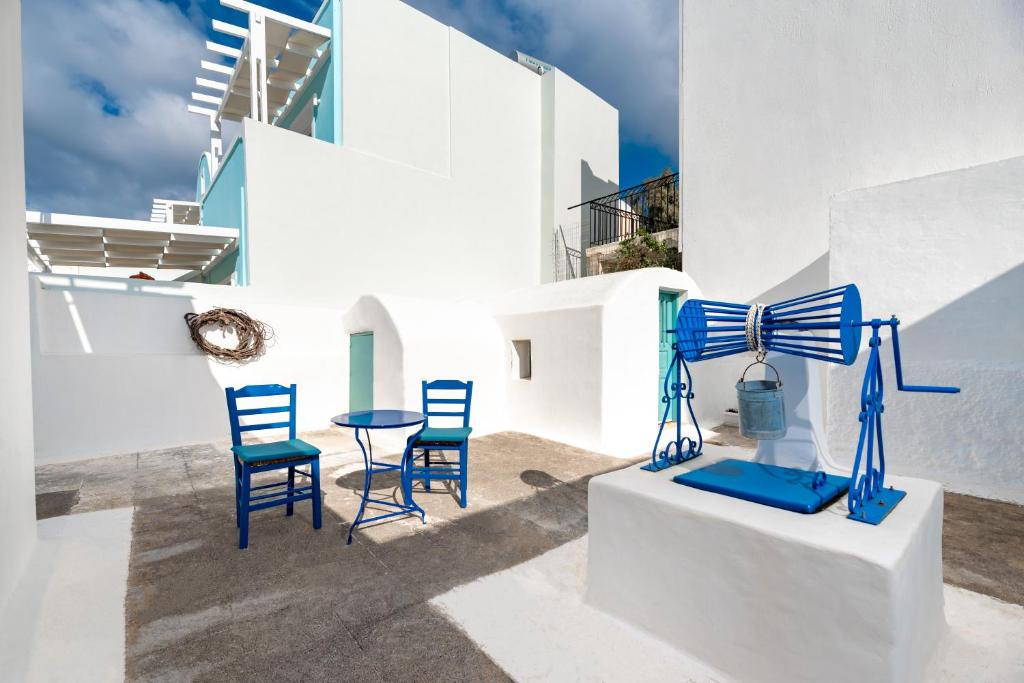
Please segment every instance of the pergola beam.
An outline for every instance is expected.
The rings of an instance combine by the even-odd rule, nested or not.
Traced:
[[[218,105],[222,102],[222,98],[193,91],[191,94],[193,99],[200,102],[204,102],[210,104]]]
[[[262,14],[266,18],[293,28],[299,29],[326,39],[331,39],[331,32],[328,28],[284,14],[244,0],[219,0],[222,6],[252,15],[256,13]]]
[[[215,19],[211,21],[213,30],[222,33],[236,37],[243,38],[248,37],[248,30],[242,27]]]
[[[217,111],[195,105],[190,104],[186,106],[190,113],[205,115],[211,117],[217,116]]]
[[[238,48],[234,48],[207,40],[206,43],[206,48],[211,51],[228,57],[232,57],[236,59],[240,56],[241,52]]]
[[[195,84],[200,87],[205,87],[211,89],[218,90],[222,92],[226,92],[228,88],[228,84],[220,81],[216,81],[196,76],[195,80]]]
[[[207,60],[201,60],[200,64],[201,68],[216,73],[229,76],[233,73],[234,69],[228,66]]]

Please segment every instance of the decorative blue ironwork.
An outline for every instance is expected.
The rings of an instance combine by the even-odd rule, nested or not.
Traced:
[[[699,456],[703,446],[703,439],[692,406],[694,395],[692,391],[692,377],[677,343],[673,343],[673,357],[663,384],[663,393],[661,400],[665,405],[656,440],[652,452],[651,463],[641,468],[648,471],[659,471]],[[697,432],[697,442],[688,436],[682,436],[681,405],[680,398],[685,398],[687,408],[691,421]],[[669,442],[659,451],[662,433],[674,405],[675,439]],[[680,381],[685,371],[686,382]]]
[[[882,424],[884,386],[880,358],[881,339],[878,331],[884,325],[890,326],[897,386],[899,391],[933,393],[959,393],[958,387],[909,385],[904,385],[898,334],[899,320],[893,315],[888,322],[876,319],[858,324],[872,327],[872,333],[869,343],[870,352],[862,386],[858,419],[861,424],[847,500],[850,519],[873,524],[879,524],[905,496],[905,492],[884,485],[886,469],[884,451]],[[875,464],[875,444],[877,440],[877,468]]]
[[[349,528],[346,544],[351,545],[353,538],[353,533],[357,527],[390,518],[417,513],[425,524],[425,511],[412,499],[409,479],[412,445],[423,431],[425,416],[419,412],[383,409],[352,412],[333,417],[332,422],[336,425],[355,429],[355,437],[364,458],[364,483],[360,506],[356,516]],[[370,435],[370,430],[411,427],[419,426],[417,432],[409,439],[400,463],[382,463],[374,460]],[[371,497],[372,475],[399,471],[404,502]],[[378,514],[368,518],[364,516],[368,504],[393,509],[395,511]],[[367,441],[365,445],[360,437],[360,429],[364,432]]]
[[[885,465],[881,415],[884,410],[879,328],[890,326],[897,385],[899,391],[958,394],[959,387],[904,385],[896,317],[863,321],[858,287],[850,284],[768,305],[751,305],[702,300],[687,300],[679,311],[676,326],[676,382],[670,386],[676,397],[685,390],[688,408],[693,418],[689,371],[685,364],[752,351],[760,358],[768,351],[851,366],[858,356],[863,327],[871,327],[870,353],[862,386],[859,417],[861,428],[847,498],[850,519],[878,525],[905,496],[905,492],[885,487]],[[817,473],[807,483],[795,476],[803,472],[794,469],[792,493],[766,496],[749,488],[762,486],[742,468],[743,472],[708,471],[718,492],[785,508],[786,496],[807,496],[796,484],[815,491],[823,473]],[[658,471],[700,455],[702,440],[698,429],[698,443],[681,436],[678,406],[676,410],[676,439],[659,452],[658,447],[669,411],[666,407],[650,463],[642,469]],[[680,476],[674,480],[691,486],[693,477]],[[666,376],[664,401],[670,402],[669,380]],[[679,367],[686,369],[687,382],[681,384]],[[788,509],[804,509],[802,504]]]
[[[851,366],[856,361],[861,341],[861,302],[858,288],[851,284],[768,305],[752,305],[692,299],[684,303],[677,317],[676,336],[685,360],[692,362],[727,356],[749,351],[760,352],[772,351]],[[834,330],[831,335],[821,333]]]

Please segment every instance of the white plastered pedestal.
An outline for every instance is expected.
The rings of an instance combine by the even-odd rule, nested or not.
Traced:
[[[941,557],[942,489],[933,481],[890,476],[886,481],[908,495],[879,527],[846,519],[845,498],[818,514],[803,515],[674,484],[671,477],[727,457],[742,457],[727,448],[705,445],[704,455],[688,463],[652,474],[636,466],[593,478],[589,485],[589,542],[587,602],[650,633],[731,677],[744,681],[919,681],[945,630]]]

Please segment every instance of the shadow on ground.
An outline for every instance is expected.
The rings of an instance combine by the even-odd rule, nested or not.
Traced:
[[[186,464],[187,482],[158,481],[163,463],[148,463],[157,472],[135,479],[132,496],[135,510],[127,602],[127,678],[134,680],[343,680],[347,681],[508,680],[504,673],[455,626],[426,602],[453,587],[521,563],[585,534],[587,526],[586,489],[591,476],[629,463],[524,435],[500,434],[473,440],[471,447],[470,507],[463,510],[450,490],[417,491],[415,497],[428,512],[427,525],[411,518],[358,530],[352,546],[344,546],[349,521],[354,515],[363,481],[361,460],[343,463],[325,474],[324,523],[321,531],[312,530],[310,505],[300,505],[289,519],[280,507],[253,514],[249,550],[237,550],[232,483],[222,456],[217,465],[203,454],[178,454]],[[397,494],[398,477],[375,477],[373,488],[386,497]]]

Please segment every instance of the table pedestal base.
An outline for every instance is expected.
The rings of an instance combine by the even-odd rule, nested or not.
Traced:
[[[353,533],[358,526],[394,517],[411,514],[419,514],[425,524],[425,511],[405,493],[408,489],[406,485],[408,461],[412,450],[411,445],[415,439],[409,439],[400,464],[380,464],[373,461],[372,445],[368,430],[365,430],[366,444],[360,439],[360,428],[355,429],[355,438],[363,453],[365,469],[364,486],[361,503],[357,514],[349,529],[346,545],[351,545],[353,538]],[[404,503],[399,503],[395,501],[371,498],[370,494],[373,474],[399,471],[402,481],[401,489]],[[395,508],[395,511],[369,517],[365,517],[367,503]]]

